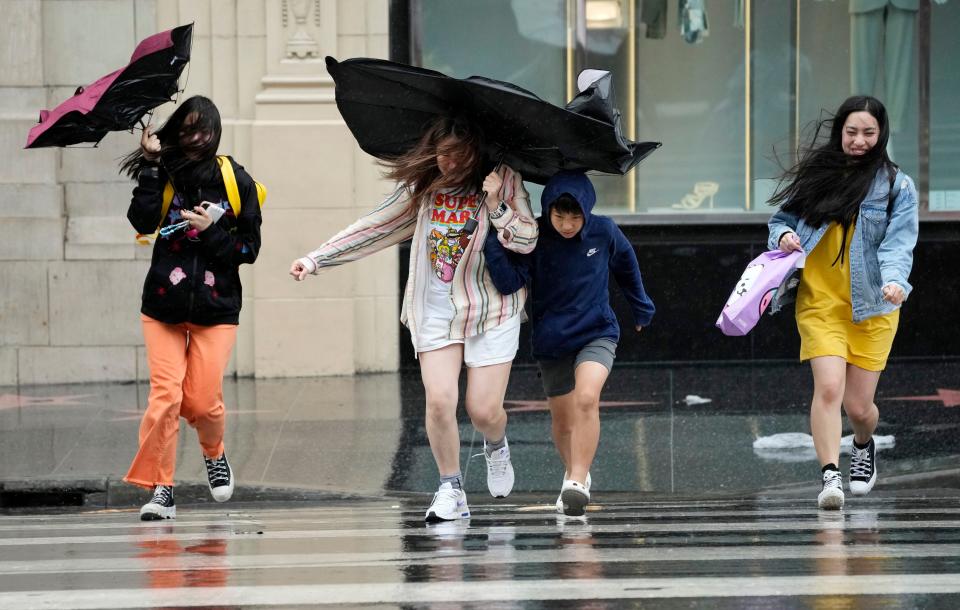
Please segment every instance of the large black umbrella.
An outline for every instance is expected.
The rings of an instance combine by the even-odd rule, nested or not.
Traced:
[[[363,150],[380,159],[390,159],[410,150],[423,134],[428,123],[438,116],[463,116],[482,130],[490,148],[486,153],[491,161],[501,160],[522,174],[524,179],[543,184],[559,170],[593,170],[614,174],[624,174],[661,145],[657,142],[631,142],[621,134],[618,111],[613,107],[609,74],[593,83],[562,109],[513,84],[477,76],[457,80],[439,72],[378,59],[356,58],[340,62],[328,56],[325,64],[335,83],[338,109]]]
[[[188,24],[150,36],[139,43],[126,66],[103,77],[88,86],[78,88],[76,94],[50,111],[41,110],[39,123],[31,128],[25,148],[35,148],[47,146],[64,146],[81,143],[98,143],[108,132],[132,129],[148,111],[172,99],[179,89],[178,80],[190,57],[193,24]]]

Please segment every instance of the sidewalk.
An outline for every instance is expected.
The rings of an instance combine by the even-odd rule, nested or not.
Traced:
[[[810,450],[754,451],[756,437],[808,431],[807,412],[813,383],[807,366],[799,363],[735,366],[615,367],[601,406],[601,443],[592,475],[597,492],[647,495],[696,494],[723,496],[774,494],[816,487],[819,470]],[[437,477],[422,423],[423,393],[417,372],[328,378],[273,380],[227,380],[224,391],[228,411],[226,447],[239,484],[238,499],[399,495],[432,491]],[[25,489],[72,489],[84,484],[96,494],[112,490],[114,500],[105,504],[137,504],[142,493],[119,482],[136,450],[137,431],[149,388],[142,384],[77,385],[0,388],[0,490],[9,500]],[[908,363],[892,363],[881,380],[876,399],[882,415],[878,434],[894,436],[894,447],[878,452],[880,494],[908,488],[960,488],[958,465],[960,423],[960,362]],[[534,368],[515,368],[507,394],[508,432],[517,475],[515,491],[533,496],[555,495],[563,474],[550,439],[549,416]],[[194,432],[183,422],[178,449],[178,487],[205,501],[204,470]],[[485,490],[484,466],[481,440],[466,421],[461,402],[462,467],[468,492]],[[710,402],[688,401],[687,396],[698,396]]]

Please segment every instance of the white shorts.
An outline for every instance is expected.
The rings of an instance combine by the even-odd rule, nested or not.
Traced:
[[[521,323],[521,314],[517,314],[503,323],[480,334],[465,339],[450,339],[450,318],[426,317],[417,332],[418,353],[433,351],[454,344],[464,344],[463,357],[465,365],[472,368],[511,362],[516,356],[519,345],[519,335]]]

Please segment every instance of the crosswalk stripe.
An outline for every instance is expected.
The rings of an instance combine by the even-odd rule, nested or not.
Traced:
[[[107,530],[111,529],[124,530],[155,527],[171,527],[175,525],[177,529],[255,525],[262,523],[265,515],[256,517],[246,514],[225,514],[220,518],[193,519],[179,517],[173,522],[143,523],[136,521],[134,511],[127,511],[126,520],[101,522],[95,521],[0,525],[0,538],[4,532],[18,533],[36,531],[50,532],[67,531]],[[759,517],[767,518],[817,516],[821,511],[816,508],[794,508],[788,509],[677,511],[662,513],[651,511],[599,511],[589,513],[593,523],[609,519],[654,519],[660,521],[683,519],[705,519]],[[275,525],[328,526],[342,527],[346,520],[356,523],[378,517],[387,518],[395,522],[407,519],[419,523],[422,518],[422,511],[402,512],[395,510],[355,511],[349,515],[327,518],[285,516],[270,521]],[[912,520],[924,515],[960,515],[960,508],[885,508],[878,510],[854,509],[847,510],[844,514],[849,522],[859,518],[882,519],[887,522],[901,517]],[[529,521],[538,522],[555,513],[554,506],[536,505],[536,512],[515,512],[505,511],[496,506],[481,506],[472,507],[475,520],[484,519],[486,512],[496,510],[496,519],[506,517],[512,523]]]
[[[833,559],[952,557],[960,556],[960,544],[878,544],[844,547],[841,551],[834,547],[801,545],[746,547],[679,547],[663,545],[625,549],[594,548],[587,546],[573,546],[562,553],[552,550],[515,550],[509,546],[492,546],[482,550],[457,552],[456,559],[457,565],[514,564],[580,562],[620,563],[624,562],[645,563],[692,561],[753,561]],[[209,556],[185,554],[173,556],[15,561],[0,561],[0,575],[37,574],[126,573],[195,570],[258,570],[291,568],[433,565],[445,565],[451,561],[450,553],[445,551],[427,552],[303,553]]]
[[[481,505],[471,520],[424,526],[420,510],[390,509],[387,504],[357,506],[354,511],[320,506],[261,510],[187,509],[179,520],[141,524],[135,512],[103,512],[31,518],[0,517],[0,608],[60,610],[226,606],[239,608],[318,605],[469,603],[516,601],[738,597],[807,598],[814,596],[904,596],[907,605],[916,605],[913,596],[960,595],[960,507],[945,497],[933,502],[900,498],[895,503],[884,499],[853,502],[843,511],[821,511],[778,501],[679,503],[664,511],[662,503],[610,503],[584,521],[559,518],[545,506],[526,504],[509,510],[495,504]],[[736,605],[770,605],[767,600]]]
[[[456,587],[447,582],[407,583],[363,583],[362,587],[355,584],[211,587],[189,587],[158,589],[105,589],[61,591],[29,591],[0,593],[0,607],[22,610],[81,610],[127,608],[230,606],[277,606],[302,604],[333,605],[391,602],[397,604],[526,600],[645,599],[667,598],[850,595],[960,594],[960,579],[953,574],[912,574],[908,575],[860,575],[855,579],[838,576],[705,577],[669,578],[495,580],[457,583]]]
[[[354,538],[434,538],[437,534],[425,527],[413,528],[396,527],[391,528],[264,531],[253,525],[248,531],[220,531],[185,533],[171,533],[161,530],[132,534],[77,536],[5,538],[0,539],[0,546],[22,546],[121,543],[144,543],[161,537],[166,540],[189,541],[220,539],[230,540],[249,539],[297,539]],[[669,533],[737,533],[842,530],[852,527],[844,522],[781,521],[763,522],[735,522],[719,521],[710,523],[619,523],[591,524],[588,531],[592,534],[619,534],[626,535]],[[884,530],[960,530],[960,521],[931,520],[927,521],[883,521]],[[537,534],[557,534],[556,525],[525,525],[512,528],[515,535]],[[465,535],[481,535],[496,531],[500,526],[470,526]]]

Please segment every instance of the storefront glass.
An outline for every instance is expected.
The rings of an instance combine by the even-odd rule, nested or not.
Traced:
[[[960,124],[954,101],[960,89],[960,74],[952,64],[960,54],[955,33],[960,25],[960,0],[444,0],[411,2],[413,62],[460,77],[476,74],[511,81],[558,105],[573,97],[576,74],[585,67],[611,70],[629,138],[662,142],[664,146],[625,177],[595,176],[601,212],[629,216],[640,222],[737,222],[765,217],[771,210],[766,204],[782,165],[793,163],[797,146],[809,140],[814,122],[836,108],[852,92],[873,94],[885,103],[892,119],[891,156],[915,180],[921,192],[923,218],[960,218]]]

